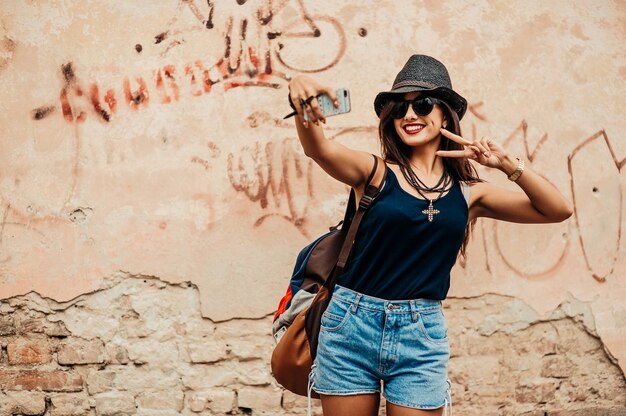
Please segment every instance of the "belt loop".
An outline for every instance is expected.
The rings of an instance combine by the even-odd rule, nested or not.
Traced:
[[[357,294],[355,299],[351,306],[351,310],[352,314],[356,314],[357,310],[358,304],[362,296],[360,293],[358,294]]]
[[[418,317],[418,312],[417,307],[414,300],[410,300],[410,305],[412,317],[412,321],[415,322],[417,321]]]

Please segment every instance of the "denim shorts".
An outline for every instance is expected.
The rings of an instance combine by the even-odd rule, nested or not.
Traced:
[[[447,323],[439,300],[423,299],[390,301],[365,295],[336,284],[330,303],[322,317],[317,354],[310,374],[311,388],[319,394],[328,395],[349,395],[381,392],[381,383],[384,399],[394,404],[416,409],[435,409],[447,405],[451,407],[450,382],[448,375],[449,348]]]

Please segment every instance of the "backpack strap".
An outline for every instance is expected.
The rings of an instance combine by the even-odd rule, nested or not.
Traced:
[[[344,215],[344,219],[336,225],[329,228],[329,230],[333,230],[338,228],[343,224],[342,229],[347,229],[350,225],[355,215],[356,210],[356,195],[353,188],[351,188],[347,207]],[[377,170],[378,164],[378,157],[372,154],[374,158],[374,165],[365,183],[365,188],[364,197],[367,193],[367,188],[372,180]],[[360,203],[364,203],[368,204],[371,203],[371,199],[368,201],[362,198]],[[385,170],[385,176],[386,174],[386,168]],[[384,184],[384,177],[383,182]]]
[[[375,161],[374,166],[367,180],[364,194],[360,200],[358,208],[350,225],[340,253],[335,272],[327,282],[330,280],[329,289],[334,288],[335,282],[337,277],[343,270],[346,264],[352,248],[358,228],[363,217],[372,202],[378,195],[380,189],[386,178],[387,172],[386,166],[383,162],[384,173],[380,183],[376,184],[371,183],[378,167],[378,157],[374,155]],[[351,197],[354,192],[352,189]]]

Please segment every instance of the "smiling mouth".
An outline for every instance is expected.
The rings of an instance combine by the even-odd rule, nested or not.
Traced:
[[[426,127],[425,125],[417,124],[409,124],[404,126],[403,125],[403,130],[408,134],[416,134],[420,132]]]

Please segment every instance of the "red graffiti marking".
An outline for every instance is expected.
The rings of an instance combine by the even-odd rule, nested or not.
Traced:
[[[67,96],[67,88],[63,87],[60,94],[61,105],[62,109],[63,115],[66,121],[71,122],[75,121],[74,120],[72,109]]]
[[[136,77],[136,80],[139,85],[139,89],[133,92],[131,92],[130,82],[128,78],[129,77],[125,77],[123,83],[124,92],[127,103],[132,110],[137,110],[141,104],[143,107],[147,107],[149,101],[149,97],[146,82],[140,77]]]
[[[532,151],[529,149],[528,138],[528,123],[523,119],[519,126],[505,139],[503,143],[503,147],[507,147],[516,135],[517,136],[521,131],[522,135],[522,141],[528,160],[532,162],[535,158],[536,154],[547,140],[547,132],[542,136]]]
[[[185,65],[185,75],[190,76],[190,82],[192,87],[191,90],[191,94],[194,96],[198,96],[202,95],[203,91],[197,87],[198,83],[196,77],[190,64],[186,64],[188,65]]]
[[[110,121],[110,113],[109,113],[101,107],[99,99],[99,93],[97,84],[92,84],[90,89],[90,93],[91,101],[95,111],[101,114],[102,118],[106,121]],[[109,104],[110,110],[112,105]],[[112,92],[111,90],[108,91]]]
[[[473,103],[469,104],[468,107],[469,112],[472,114],[477,118],[482,121],[487,121],[487,117],[483,114],[479,112],[479,107],[482,107],[484,103],[482,102],[484,101],[479,101],[481,102]],[[473,126],[475,127],[474,123]]]
[[[161,103],[170,103],[171,101],[171,97],[165,92],[163,79],[160,70],[157,71],[156,80],[156,89],[161,92]]]
[[[174,96],[174,100],[177,101],[179,100],[179,91],[178,86],[175,81],[174,75],[175,73],[175,67],[172,65],[166,65],[164,68],[164,72],[168,80],[168,82]]]
[[[117,102],[115,98],[114,90],[110,89],[109,89],[104,99],[107,104],[113,113],[114,112],[115,112],[117,108]]]
[[[290,222],[306,237],[310,237],[305,226],[310,202],[314,196],[312,175],[314,170],[313,160],[296,151],[294,147],[299,146],[297,139],[287,139],[279,143],[269,142],[263,147],[257,142],[254,147],[244,146],[237,156],[232,153],[228,155],[227,167],[229,180],[236,191],[244,193],[251,202],[258,203],[263,210],[274,211],[263,214],[255,221],[254,225],[259,227],[268,217],[277,216]],[[335,140],[345,134],[358,134],[366,137],[374,133],[377,129],[370,127],[355,127],[351,128],[328,129],[329,140]],[[266,122],[271,118],[266,114],[255,114],[250,121],[251,125],[261,119]],[[287,124],[281,124],[282,120],[275,120],[274,125],[287,128]],[[295,192],[303,189],[307,190],[303,192]]]
[[[260,72],[260,68],[255,68],[253,72],[258,74],[257,80],[246,80],[246,75],[241,65],[231,69],[223,58],[210,68],[206,70],[201,60],[196,60],[193,66],[189,64],[184,65],[181,74],[188,79],[190,87],[190,95],[195,97],[210,93],[213,85],[223,79],[227,80],[224,85],[224,91],[240,86],[255,86],[279,88],[280,84],[265,81],[271,76]],[[86,111],[76,109],[77,102],[72,102],[71,97],[83,97],[83,93],[78,80],[72,69],[68,74],[66,67],[71,67],[71,63],[62,66],[64,75],[67,81],[65,86],[61,89],[60,98],[63,116],[67,122],[83,122],[87,116]],[[161,103],[166,104],[180,100],[180,89],[177,79],[177,67],[170,64],[154,71],[154,87],[159,95]],[[129,77],[123,78],[122,92],[128,107],[135,111],[147,107],[150,99],[150,90],[148,82],[140,75],[134,78],[137,85],[136,89],[132,88]],[[109,106],[109,111],[105,110],[100,101],[98,84],[94,82],[90,84],[90,97],[88,104],[101,119],[108,122],[117,109],[117,102],[115,89],[108,89],[103,101]],[[33,119],[40,120],[52,112],[55,106],[43,106],[33,110]],[[199,86],[198,79],[202,79],[202,90]],[[261,65],[261,61],[255,58],[256,65]],[[254,51],[250,49],[250,53],[255,57]],[[196,76],[196,70],[201,76]]]
[[[309,14],[301,0],[295,2],[299,19],[294,20],[285,0],[277,3],[270,0],[263,0],[258,8],[252,10],[250,16],[235,22],[235,17],[229,15],[224,21],[226,28],[223,32],[224,50],[222,57],[207,70],[200,59],[178,68],[171,63],[153,71],[153,84],[138,76],[124,77],[121,93],[130,109],[137,110],[148,106],[151,88],[155,88],[163,105],[179,101],[181,94],[181,80],[186,77],[190,95],[196,97],[210,93],[214,84],[223,82],[223,92],[238,87],[264,87],[277,89],[290,77],[275,69],[272,61],[273,57],[286,68],[303,72],[321,72],[336,65],[345,52],[346,44],[343,28],[334,17],[323,15],[319,16]],[[75,107],[79,104],[73,98],[84,96],[70,63],[62,66],[65,83],[60,95],[63,118],[69,122],[84,122],[88,112]],[[101,120],[108,122],[116,111],[116,95],[113,89],[108,89],[104,101],[109,106],[108,110],[104,109],[97,92],[99,83],[90,82],[90,99],[88,103]],[[181,4],[186,5],[203,25],[203,29],[211,31],[215,28],[215,4],[209,0],[205,4],[209,11],[204,14],[194,0],[181,0]],[[167,44],[164,54],[174,46],[182,44],[184,39],[174,39],[186,31],[165,30],[155,36],[155,44]],[[320,51],[318,58],[311,60],[315,66],[301,66],[300,51],[304,48],[310,51]],[[47,104],[33,111],[33,118],[39,121],[53,111],[41,111],[42,108],[55,108]],[[277,15],[288,9],[290,14],[284,19],[276,19]],[[136,89],[131,88],[131,77],[139,84]],[[179,17],[175,16],[167,25],[172,26]],[[291,22],[285,26],[281,26],[283,21]],[[264,41],[265,45],[259,46],[259,40]],[[202,90],[198,87],[201,78]],[[249,27],[256,22],[256,28]],[[190,31],[198,29],[190,27]]]
[[[197,60],[196,62],[195,60],[195,66],[201,71],[202,75],[202,82],[205,94],[206,93],[210,93],[212,85],[216,83],[217,81],[212,81],[209,75],[209,70],[205,69],[201,61]]]
[[[574,211],[573,220],[577,229],[578,239],[586,266],[592,278],[601,283],[606,281],[607,276],[613,273],[619,258],[623,217],[623,191],[620,179],[621,170],[626,164],[626,158],[618,158],[607,134],[604,130],[600,130],[576,146],[568,155],[567,164]],[[482,222],[480,238],[483,242],[485,267],[491,273],[490,256],[491,245],[487,243],[487,229],[491,230],[494,252],[508,268],[520,277],[529,278],[538,278],[551,276],[563,265],[572,245],[568,237],[568,223],[550,225],[563,228],[563,232],[553,232],[554,235],[562,235],[564,239],[562,248],[556,239],[552,243],[558,250],[546,250],[534,258],[535,265],[540,264],[540,270],[529,271],[520,260],[509,255],[514,250],[503,250],[510,240],[502,237],[503,229],[517,226],[494,221],[489,228]],[[529,145],[528,126],[527,121],[523,120],[504,140],[502,144],[507,149],[514,141],[520,140],[524,150],[524,157],[530,166],[540,155],[543,147],[548,140],[548,134],[544,133],[533,148]],[[468,107],[475,117],[483,122],[488,119],[483,115],[476,114],[474,104]],[[472,122],[472,137],[477,138],[476,124]],[[584,159],[587,154],[594,158],[594,163],[590,164]],[[599,234],[594,230],[599,227],[606,231]],[[546,237],[538,234],[539,241],[543,241]],[[602,202],[602,197],[611,199]],[[461,266],[465,267],[465,262],[460,262]],[[598,162],[597,157],[604,158]]]
[[[570,176],[570,184],[574,202],[574,217],[579,233],[579,240],[583,253],[585,264],[595,280],[599,282],[605,282],[607,276],[613,272],[617,263],[621,237],[623,209],[623,193],[619,179],[622,167],[626,164],[626,158],[619,160],[616,155],[609,138],[604,130],[600,130],[576,146],[568,157],[568,169]],[[608,193],[612,190],[616,191],[619,199],[617,209],[605,203],[596,203],[601,191]],[[599,150],[603,150],[602,157],[607,160],[594,160],[593,165],[583,162],[578,163],[579,169],[576,173],[575,162],[582,157],[587,149],[593,152],[595,159]],[[576,187],[576,180],[579,176],[585,185],[593,183],[592,189]],[[603,233],[594,233],[585,226],[591,223],[602,228]],[[602,248],[603,255],[599,257],[591,255],[590,250]],[[608,167],[612,165],[615,169],[612,175]]]
[[[191,160],[192,163],[197,163],[203,166],[205,170],[208,170],[209,168],[209,162],[206,160],[198,156],[193,156]]]
[[[502,231],[502,229],[508,230],[516,225],[504,224],[495,221],[492,229],[495,248],[503,261],[510,269],[515,271],[519,275],[528,278],[539,278],[549,276],[564,264],[566,255],[569,249],[570,243],[568,238],[560,249],[560,253],[551,261],[547,259],[536,259],[535,264],[541,264],[541,270],[533,272],[528,272],[529,268],[525,262],[515,265],[516,258],[511,258],[506,254],[503,246],[510,244],[510,239],[507,231]],[[523,157],[527,160],[530,167],[548,138],[548,136],[545,132],[531,151],[529,146],[528,127],[526,120],[522,120],[518,126],[505,138],[502,144],[503,148],[508,148],[512,141],[521,134],[521,139],[525,153]],[[538,234],[536,244],[543,244],[545,237]],[[539,172],[535,172],[549,182],[552,183],[548,178]],[[542,252],[547,256],[554,255],[546,249]],[[567,229],[566,222],[561,225],[556,227]],[[508,235],[504,238],[498,238],[503,233]],[[566,235],[566,230],[562,233]]]
[[[268,217],[275,216],[283,218],[295,225],[303,234],[307,235],[304,225],[308,210],[309,200],[313,197],[311,176],[312,160],[295,152],[293,148],[294,139],[287,139],[277,146],[271,142],[267,143],[263,149],[257,141],[255,148],[243,147],[238,158],[232,153],[228,155],[227,168],[228,176],[232,186],[237,191],[242,192],[253,202],[258,202],[263,209],[269,208],[270,194],[274,203],[273,208],[281,208],[281,202],[286,199],[287,207],[287,213],[269,213],[262,216],[255,222],[255,226],[260,226]],[[299,200],[295,190],[303,187],[307,190],[303,200]],[[280,161],[276,164],[277,155]]]

